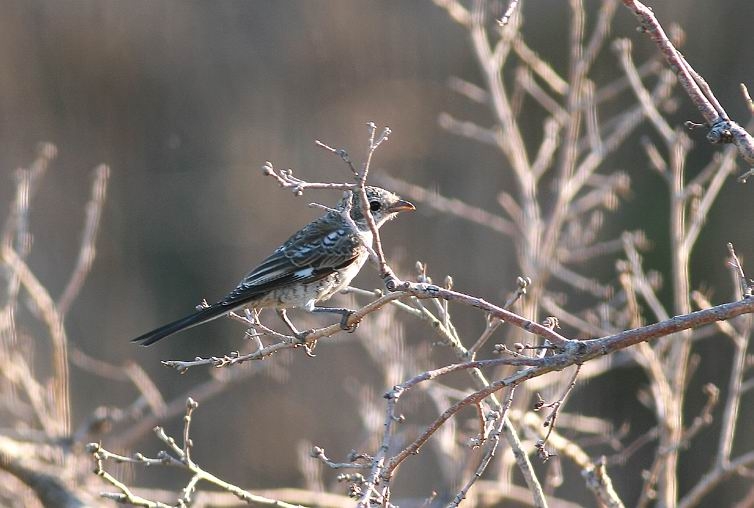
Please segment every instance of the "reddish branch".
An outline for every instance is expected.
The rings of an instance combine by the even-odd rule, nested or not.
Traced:
[[[504,358],[493,360],[467,362],[448,366],[421,374],[396,387],[386,396],[390,402],[388,410],[393,413],[398,398],[408,389],[424,381],[437,378],[456,371],[494,365],[507,364],[532,365],[507,377],[491,383],[486,387],[471,394],[447,409],[418,436],[412,443],[382,465],[381,478],[387,482],[400,464],[409,457],[416,454],[426,441],[450,418],[463,409],[473,405],[504,388],[518,384],[553,371],[559,371],[571,365],[577,365],[637,344],[673,334],[680,331],[699,327],[754,312],[754,299],[748,298],[679,316],[650,325],[591,340],[579,341],[566,339],[559,336],[556,353],[542,358]],[[421,283],[400,282],[394,290],[420,298],[437,298],[459,301],[488,311],[492,315],[505,320],[504,313],[508,317],[515,316],[515,321],[508,321],[544,338],[543,330],[552,331],[542,326],[531,322],[525,323],[523,318],[476,298],[432,285]]]

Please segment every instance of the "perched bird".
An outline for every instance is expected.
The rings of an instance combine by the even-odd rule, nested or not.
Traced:
[[[335,209],[309,223],[293,235],[258,266],[242,279],[235,289],[218,302],[200,309],[185,317],[137,337],[131,341],[147,346],[177,332],[208,322],[240,308],[274,308],[296,337],[303,339],[307,335],[297,330],[286,315],[286,309],[297,307],[311,311],[341,314],[341,325],[345,330],[348,318],[353,311],[343,308],[315,307],[315,303],[325,300],[347,286],[360,270],[369,256],[367,245],[371,247],[373,238],[362,209],[359,193],[354,190],[350,215],[357,229],[342,215],[350,200],[347,196],[340,200]],[[369,209],[378,228],[401,212],[415,210],[414,205],[389,191],[377,187],[365,186]]]

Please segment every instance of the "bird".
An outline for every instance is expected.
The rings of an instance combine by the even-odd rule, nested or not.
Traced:
[[[162,339],[182,331],[211,321],[238,309],[247,308],[257,309],[274,308],[297,339],[304,341],[309,331],[299,332],[287,316],[286,310],[290,308],[302,308],[310,312],[327,312],[341,315],[341,328],[348,329],[347,320],[354,311],[344,308],[314,306],[319,302],[326,300],[349,285],[368,259],[373,241],[373,236],[361,204],[360,192],[356,189],[352,192],[346,192],[336,206],[295,233],[242,279],[234,289],[216,303],[203,306],[191,314],[132,339],[135,344],[149,346]],[[370,212],[378,229],[401,212],[416,210],[415,206],[390,191],[374,186],[364,186]],[[344,212],[350,204],[350,222]]]

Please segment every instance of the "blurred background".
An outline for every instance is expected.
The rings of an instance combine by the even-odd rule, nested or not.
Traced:
[[[340,194],[319,190],[297,198],[260,172],[265,160],[310,181],[347,181],[351,176],[339,159],[314,146],[315,139],[347,149],[355,161],[363,160],[368,120],[393,129],[393,136],[378,152],[371,171],[397,177],[500,214],[497,193],[512,181],[496,149],[453,136],[437,126],[442,111],[489,126],[493,120],[486,108],[461,99],[447,87],[453,75],[483,85],[465,32],[431,1],[164,1],[2,0],[0,20],[0,210],[7,211],[14,193],[13,171],[32,162],[38,141],[54,142],[60,153],[36,194],[30,217],[34,244],[27,262],[54,296],[62,291],[76,260],[93,167],[105,162],[112,169],[93,271],[65,322],[70,341],[91,356],[113,364],[135,361],[145,369],[167,400],[188,392],[212,374],[197,368],[182,376],[161,366],[160,360],[223,354],[242,347],[244,328],[224,319],[144,349],[133,346],[128,339],[191,311],[204,297],[211,301],[223,296],[252,267],[319,211],[306,207],[311,200],[332,205]],[[369,325],[352,336],[340,336],[321,345],[314,360],[290,351],[262,363],[238,368],[258,371],[218,396],[196,396],[201,405],[194,422],[195,456],[205,469],[248,489],[306,485],[301,446],[314,442],[338,460],[361,443],[365,430],[354,401],[364,388],[378,398],[388,387],[367,348],[380,338]],[[509,239],[421,207],[382,228],[387,254],[402,276],[413,276],[415,261],[424,260],[437,281],[452,273],[456,288],[499,303],[513,287],[518,272]],[[708,81],[732,117],[745,123],[749,117],[737,88],[740,81],[754,87],[754,4],[749,0],[651,2],[661,22],[678,22],[687,33],[683,54]],[[746,262],[754,244],[741,218],[754,213],[751,186],[729,181],[703,235],[694,262],[692,285],[710,287],[715,303],[729,299],[731,284],[725,264],[725,242],[733,241]],[[667,267],[666,202],[637,142],[646,126],[613,161],[632,176],[631,195],[611,220],[616,230],[643,227],[654,243],[646,264],[662,272]],[[523,2],[523,32],[530,45],[562,72],[565,68],[568,10],[562,1]],[[134,398],[133,386],[72,368],[73,426],[100,405],[126,405]],[[617,426],[631,417],[632,407],[615,404],[615,389],[633,394],[638,377],[629,374],[606,387],[589,386],[605,403],[590,402],[589,413],[612,417]],[[637,62],[656,52],[629,12],[619,6],[612,36],[632,38]],[[431,456],[425,468],[413,470],[414,484],[398,484],[406,496],[426,496],[436,487]],[[714,151],[698,131],[689,171],[696,174]],[[182,486],[176,473],[137,473],[139,485]],[[434,340],[425,327],[401,328],[409,344],[423,348]],[[479,315],[459,309],[457,324],[473,338],[480,332]],[[674,126],[685,120],[702,121],[685,96],[680,96]],[[134,450],[155,453],[159,445],[148,432],[131,443]],[[360,288],[380,287],[376,271],[368,266],[355,281]],[[608,51],[597,67],[608,76],[620,75],[617,59]],[[617,488],[630,501],[636,482],[617,474]],[[180,428],[180,415],[163,422],[172,431]],[[587,13],[595,13],[600,2],[589,1]],[[327,485],[335,474],[324,471]],[[266,322],[278,326],[271,312]],[[688,470],[692,482],[699,471]]]

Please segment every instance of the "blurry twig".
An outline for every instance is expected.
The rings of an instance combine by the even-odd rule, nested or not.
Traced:
[[[94,260],[96,251],[95,244],[106,194],[107,187],[110,171],[109,166],[101,165],[95,169],[90,202],[86,206],[86,220],[76,266],[62,294],[56,304],[61,315],[66,315],[72,303],[81,289]]]
[[[55,392],[54,403],[54,419],[59,435],[67,435],[70,429],[69,375],[68,366],[68,341],[63,323],[63,318],[47,290],[35,276],[27,265],[10,246],[4,245],[2,249],[2,258],[5,263],[18,278],[21,284],[27,291],[40,311],[49,331],[52,343],[53,357],[53,362],[55,373],[53,384]]]
[[[744,273],[743,268],[739,259],[734,250],[733,244],[729,242],[727,246],[730,258],[729,264],[735,275],[739,285],[740,298],[748,298],[752,296],[752,288]]]

